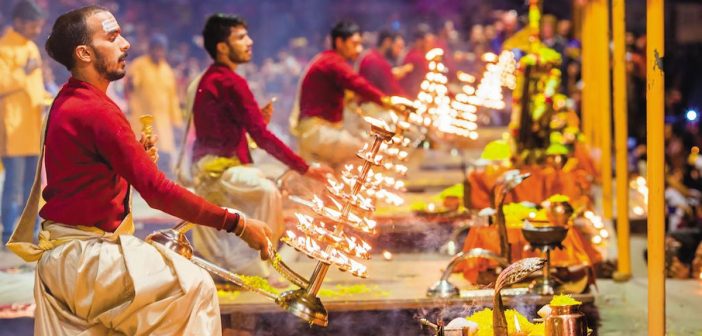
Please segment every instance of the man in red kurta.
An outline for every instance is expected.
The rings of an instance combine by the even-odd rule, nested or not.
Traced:
[[[294,104],[291,119],[291,127],[294,134],[298,136],[301,154],[305,157],[311,158],[337,166],[353,159],[363,143],[343,128],[344,90],[352,91],[363,99],[383,106],[384,94],[352,69],[349,63],[355,60],[362,51],[360,28],[355,23],[343,21],[336,24],[330,33],[333,49],[324,51],[316,56],[301,79],[297,100]]]
[[[239,213],[227,211],[194,195],[165,178],[156,166],[157,154],[152,140],[148,138],[138,141],[123,113],[105,93],[110,82],[125,76],[127,50],[131,47],[121,34],[120,26],[110,12],[103,8],[91,6],[69,12],[59,17],[46,44],[47,53],[71,72],[71,78],[58,95],[51,108],[42,155],[46,163],[47,185],[43,193],[46,203],[39,213],[44,220],[38,246],[33,244],[32,232],[40,197],[40,168],[36,174],[32,194],[8,247],[27,261],[37,261],[35,292],[35,335],[110,334],[221,334],[219,311],[215,288],[209,275],[176,253],[161,246],[148,244],[134,237],[130,203],[130,186],[137,190],[150,206],[190,222],[236,233],[252,247],[261,251],[262,258],[268,257],[270,231],[264,223],[252,219],[243,221]]]
[[[216,14],[207,19],[203,33],[204,47],[215,62],[201,76],[194,96],[193,117],[196,136],[193,152],[194,173],[197,193],[221,206],[232,207],[245,212],[249,217],[265,221],[273,230],[273,240],[277,241],[284,229],[281,193],[274,182],[266,178],[266,174],[259,169],[251,166],[252,160],[247,139],[247,133],[264,150],[298,173],[324,181],[326,173],[331,173],[330,169],[315,165],[311,167],[276,136],[267,129],[266,120],[245,79],[235,72],[238,66],[251,60],[253,42],[247,32],[245,20],[237,16]],[[193,229],[195,249],[207,259],[224,266],[235,272],[247,275],[270,276],[267,266],[237,238],[219,235],[215,229],[202,227]],[[268,104],[266,115],[270,115],[272,107]]]
[[[400,34],[384,31],[379,34],[377,48],[370,50],[363,55],[359,63],[358,70],[359,74],[380,90],[386,95],[405,96],[404,92],[393,72],[392,65],[389,59],[396,60],[404,49],[404,40]]]
[[[413,36],[413,46],[403,60],[403,65],[412,65],[412,70],[400,79],[400,83],[407,95],[411,98],[416,98],[420,90],[420,86],[428,71],[428,62],[425,56],[428,51],[435,47],[435,36],[427,25],[421,23],[417,28]]]

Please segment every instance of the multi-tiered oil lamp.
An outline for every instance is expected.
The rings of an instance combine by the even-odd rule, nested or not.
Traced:
[[[353,170],[347,174],[348,183],[340,184],[331,180],[327,187],[332,196],[334,208],[327,206],[321,198],[315,196],[311,201],[295,197],[292,200],[308,208],[314,215],[297,214],[298,220],[297,228],[301,235],[289,230],[281,240],[297,250],[318,261],[315,269],[305,287],[282,293],[276,300],[283,308],[313,324],[325,326],[329,323],[326,310],[317,296],[329,268],[333,265],[343,271],[349,271],[352,275],[363,278],[367,277],[367,267],[354,259],[369,259],[371,246],[357,234],[374,232],[376,223],[367,217],[373,210],[372,203],[361,194],[362,189],[374,188],[369,175],[372,166],[378,166],[382,164],[383,157],[379,152],[382,143],[391,141],[395,133],[378,124],[372,124],[371,131],[374,138],[372,145],[366,146],[356,154],[363,162],[356,176],[352,176]]]
[[[431,132],[436,132],[443,134],[455,135],[472,139],[477,139],[477,117],[475,113],[478,109],[473,105],[450,99],[448,88],[447,68],[442,62],[444,51],[438,47],[429,51],[425,56],[428,63],[429,70],[420,86],[421,90],[417,96],[418,112],[411,116],[409,120],[420,127],[425,135]]]

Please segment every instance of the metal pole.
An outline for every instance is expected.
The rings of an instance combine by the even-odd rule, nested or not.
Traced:
[[[630,242],[629,211],[628,163],[627,130],[627,108],[625,30],[626,23],[625,18],[625,0],[612,0],[612,23],[614,48],[613,53],[614,97],[615,130],[616,174],[617,235],[618,253],[618,264],[614,279],[618,281],[628,281],[631,277]]]
[[[648,333],[651,336],[665,336],[665,253],[664,242],[665,234],[664,203],[664,77],[663,67],[664,47],[664,0],[647,0],[647,45],[646,49],[647,75],[646,97],[647,101],[647,179],[649,191],[648,216]]]

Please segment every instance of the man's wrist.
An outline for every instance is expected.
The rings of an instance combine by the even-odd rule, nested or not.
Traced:
[[[239,232],[235,232],[235,235],[239,237],[242,237],[247,227],[247,219],[243,213],[239,213],[239,223],[236,227],[241,229],[239,230],[237,231]]]

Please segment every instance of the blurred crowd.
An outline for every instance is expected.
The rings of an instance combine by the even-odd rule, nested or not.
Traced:
[[[239,68],[239,72],[247,79],[258,101],[264,104],[276,97],[275,111],[270,126],[272,131],[289,142],[288,120],[299,78],[313,55],[329,46],[325,38],[332,21],[343,15],[359,22],[365,31],[363,36],[366,49],[377,47],[380,31],[390,31],[399,34],[400,44],[384,54],[392,65],[401,68],[409,51],[415,48],[425,52],[437,46],[445,50],[445,64],[454,73],[459,70],[479,77],[484,66],[481,56],[487,52],[499,53],[504,43],[524,26],[526,7],[509,1],[482,2],[478,4],[444,1],[437,5],[430,1],[415,0],[409,4],[399,1],[391,1],[382,4],[366,1],[363,6],[353,3],[318,0],[285,2],[265,1],[255,4],[243,0],[219,1],[156,0],[152,1],[108,0],[97,2],[115,13],[123,29],[123,35],[131,42],[128,76],[110,86],[109,94],[130,118],[151,109],[176,108],[157,117],[172,130],[171,139],[164,139],[164,171],[172,170],[185,123],[185,98],[188,84],[209,65],[210,61],[203,49],[200,34],[203,18],[215,11],[238,13],[250,22],[249,29],[254,40],[254,61]],[[699,172],[685,159],[699,142],[699,111],[693,109],[695,92],[700,91],[699,82],[691,69],[699,64],[698,49],[690,53],[678,54],[670,51],[672,61],[666,60],[666,110],[671,119],[667,157],[672,176],[685,176],[686,188],[702,191],[702,183],[696,182]],[[575,37],[569,10],[542,16],[541,40],[562,55],[562,91],[573,99],[576,107],[580,105],[581,77],[581,43]],[[630,32],[626,34],[627,52],[629,127],[633,147],[645,143],[646,34]],[[41,71],[46,92],[55,95],[69,74],[44,54],[43,44],[53,19],[64,11],[96,2],[84,0],[35,0],[44,15],[44,27],[35,39],[41,53]],[[157,89],[138,80],[134,68],[140,55],[159,60],[160,68],[152,69],[173,91],[160,107],[145,107],[135,101]],[[3,10],[0,14],[0,32],[5,34],[13,24],[12,10]],[[11,8],[17,0],[0,0],[1,9]],[[645,149],[640,148],[631,153],[640,153],[634,160],[645,160]],[[505,124],[509,118],[492,118],[491,124]],[[375,6],[365,11],[364,5]]]
[[[481,55],[487,52],[499,52],[504,42],[520,29],[524,20],[514,10],[493,10],[483,4],[474,14],[484,16],[478,19],[472,18],[459,22],[435,17],[419,22],[409,17],[404,24],[395,14],[389,21],[379,25],[365,27],[364,42],[366,49],[375,47],[379,31],[393,31],[399,33],[405,47],[386,55],[393,66],[402,65],[407,52],[421,44],[421,49],[425,52],[434,47],[444,48],[448,56],[445,63],[454,74],[459,70],[479,76],[483,69]],[[123,29],[123,33],[131,44],[130,59],[149,53],[149,47],[155,35],[161,36],[160,43],[165,50],[165,59],[174,74],[179,104],[183,105],[187,85],[211,63],[201,46],[199,20],[208,14],[207,9],[187,1],[169,1],[167,6],[161,1],[148,2],[111,0],[101,1],[100,5],[106,7],[117,14]],[[313,55],[328,46],[326,35],[328,27],[287,36],[275,47],[260,51],[259,44],[266,44],[268,36],[256,35],[255,17],[248,17],[255,44],[254,49],[255,61],[241,67],[240,71],[247,79],[258,100],[264,103],[277,96],[276,110],[270,127],[277,133],[285,137],[287,128],[287,115],[290,110],[299,77]],[[564,54],[564,77],[569,77],[570,81],[563,81],[565,90],[577,99],[579,72],[579,42],[573,39],[572,24],[568,19],[557,20],[555,16],[547,15],[542,28],[544,42]],[[47,91],[55,94],[67,77],[68,73],[55,62],[47,61],[41,64]],[[93,2],[82,0],[61,0],[57,1],[37,0],[37,4],[47,12],[47,21],[66,10]],[[126,114],[131,115],[129,77],[110,86],[110,95]],[[255,11],[248,6],[240,6],[236,1],[229,5],[219,5],[218,10],[234,12],[244,16]],[[295,14],[286,21],[304,20],[304,15]],[[177,136],[182,128],[182,122],[174,120]],[[49,29],[45,26],[38,41],[43,52],[40,41],[45,37]],[[497,118],[492,123],[504,124],[508,118]],[[12,22],[8,16],[2,22],[6,27]],[[417,35],[418,27],[429,34]],[[156,10],[160,15],[149,16]],[[363,18],[353,18],[362,23]],[[420,1],[417,7],[425,6]],[[49,59],[44,54],[42,59]]]
[[[164,37],[165,58],[175,77],[177,96],[184,97],[187,86],[210,62],[201,45],[199,22],[211,11],[210,7],[243,15],[258,13],[263,10],[241,1],[233,1],[229,4],[195,4],[189,1],[151,1],[107,0],[98,3],[117,14],[126,37],[131,43],[130,60],[148,53],[150,42],[155,34]],[[445,64],[453,72],[460,70],[479,76],[483,69],[480,56],[487,52],[499,53],[504,42],[522,28],[525,18],[513,10],[494,10],[488,5],[482,4],[469,16],[454,18],[463,21],[446,20],[435,14],[424,21],[408,18],[403,23],[397,14],[390,15],[388,22],[365,27],[364,40],[367,49],[375,46],[379,31],[396,31],[403,37],[405,48],[391,55],[386,55],[394,66],[402,65],[406,53],[418,43],[415,32],[420,25],[427,22],[431,35],[425,39],[423,48],[439,47],[445,49],[447,57]],[[273,97],[277,97],[276,110],[271,126],[277,134],[285,135],[287,115],[290,110],[299,77],[312,56],[326,47],[326,27],[313,31],[300,31],[300,27],[289,27],[290,33],[281,39],[279,34],[269,38],[277,40],[277,45],[269,49],[268,35],[257,35],[256,17],[248,16],[255,43],[254,49],[255,60],[240,69],[260,102],[267,102]],[[547,15],[542,18],[541,37],[543,42],[563,55],[562,89],[579,107],[581,83],[580,78],[580,42],[574,38],[573,24],[570,19]],[[640,116],[645,115],[645,35],[628,33],[627,40],[629,67],[629,84],[630,133],[640,144],[645,138],[645,124]],[[56,63],[48,61],[41,64],[47,92],[55,94],[67,77],[67,72]],[[84,0],[36,0],[38,6],[47,12],[47,22],[60,13],[93,2]],[[128,78],[111,85],[111,96],[126,113],[130,115]],[[289,17],[276,20],[290,22],[303,21],[308,14],[284,13]],[[11,24],[9,13],[0,18],[3,28]],[[45,27],[37,41],[43,53],[41,42],[50,29]],[[671,101],[681,94],[678,90],[669,94]],[[0,0],[8,8],[14,0]],[[498,124],[507,122],[503,119],[491,121]],[[425,6],[418,0],[417,9]],[[174,125],[181,129],[182,123],[178,122]],[[301,8],[301,12],[307,12],[310,8]],[[362,24],[363,18],[354,18]],[[160,15],[149,15],[157,11]],[[178,102],[184,105],[184,98]],[[41,59],[48,60],[45,54]]]

